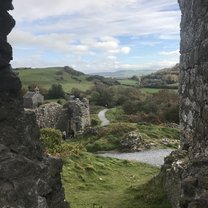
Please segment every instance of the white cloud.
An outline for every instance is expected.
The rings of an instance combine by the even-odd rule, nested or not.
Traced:
[[[116,60],[118,58],[115,56],[108,56],[107,58],[111,60]]]
[[[129,55],[134,56],[135,47],[142,47],[142,45],[153,47],[160,44],[160,40],[177,40],[179,37],[179,26],[180,12],[176,9],[170,9],[177,4],[175,0],[102,0],[61,0],[57,1],[51,0],[16,0],[14,2],[15,10],[11,13],[17,21],[17,25],[11,34],[9,40],[14,47],[15,55],[14,66],[26,65],[37,66],[63,65],[74,65],[80,70],[109,70],[122,68],[129,65],[122,65],[119,56],[123,58],[126,57],[130,59]],[[159,38],[159,41],[142,41],[136,45],[125,40],[121,37],[140,37],[138,36],[153,35]],[[47,52],[49,57],[51,52],[57,53],[57,57],[49,58],[41,56],[43,52]],[[129,63],[130,68],[138,65]],[[167,55],[164,51],[157,55]],[[27,52],[33,50],[33,54]],[[143,56],[145,54],[136,54]],[[177,54],[169,54],[173,56]],[[154,67],[154,63],[150,66]],[[23,53],[27,54],[24,57]]]
[[[129,53],[131,50],[131,48],[129,47],[122,47],[121,50],[122,53],[125,54],[129,54]]]
[[[179,56],[179,50],[174,50],[176,51],[163,51],[159,52],[160,55],[171,56]]]

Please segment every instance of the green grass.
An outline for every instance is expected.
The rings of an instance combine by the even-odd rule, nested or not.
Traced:
[[[143,137],[148,144],[152,144],[151,143],[155,145],[154,147],[157,148],[178,148],[179,142],[179,132],[177,129],[164,126],[160,125],[145,124],[137,124],[138,133],[139,131]],[[167,137],[170,143],[171,144],[165,144],[164,145],[163,140],[166,139]]]
[[[138,81],[133,80],[129,79],[120,79],[116,80],[122,85],[129,86],[137,86],[138,85]]]
[[[177,89],[173,89],[161,88],[140,88],[141,92],[146,93],[154,94],[157,93],[162,90],[168,90],[178,92],[178,90]]]
[[[66,92],[68,92],[73,88],[77,88],[83,91],[89,89],[93,86],[93,82],[87,81],[85,75],[75,76],[71,76],[70,74],[63,71],[63,68],[59,67],[55,68],[51,68],[37,69],[18,70],[20,79],[21,79],[23,86],[23,87],[27,88],[29,86],[27,85],[35,84],[46,89],[50,88],[52,84],[56,83],[60,83],[63,87]],[[62,73],[62,75],[56,75],[58,74],[56,73]],[[64,78],[60,79],[61,76]]]
[[[161,90],[163,89],[151,88],[140,88],[140,90],[144,93],[149,93],[154,94],[152,93],[157,93]]]
[[[170,208],[165,195],[159,185],[150,184],[148,181],[150,180],[159,173],[159,169],[150,165],[122,160],[100,157],[86,152],[82,152],[76,156],[65,158],[63,170],[62,179],[65,190],[66,199],[71,202],[71,208],[144,208]]]
[[[120,107],[116,107],[114,108],[113,108],[107,111],[106,114],[107,119],[111,121],[109,122],[116,122],[121,121],[124,114],[124,112],[122,108]]]
[[[121,160],[110,158],[101,157],[85,151],[87,150],[82,145],[77,142],[67,142],[63,141],[57,143],[55,139],[49,144],[48,136],[50,135],[52,140],[55,136],[60,139],[59,131],[50,129],[50,131],[45,131],[46,140],[43,140],[48,153],[62,158],[64,162],[62,176],[62,182],[65,189],[65,197],[70,203],[72,208],[136,208],[170,208],[165,195],[161,187],[160,181],[156,180],[155,177],[159,172],[159,168],[154,167],[143,163],[133,162],[125,160]],[[115,129],[110,130],[115,132]],[[42,132],[41,131],[43,137],[43,130]]]
[[[129,133],[133,131],[141,134],[143,141],[143,143],[140,148],[142,149],[151,148],[157,149],[162,148],[178,148],[179,138],[179,133],[177,129],[171,128],[165,126],[159,125],[154,125],[148,124],[148,125],[132,123],[119,122],[113,123],[106,127],[101,127],[97,129],[97,133],[94,135],[85,135],[81,138],[79,140],[86,148],[89,152],[106,151],[122,151],[120,144],[122,139]],[[164,143],[164,138],[168,138],[168,144]]]

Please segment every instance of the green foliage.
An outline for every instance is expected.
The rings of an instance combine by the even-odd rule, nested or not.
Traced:
[[[72,88],[71,90],[71,94],[75,96],[75,98],[83,99],[85,97],[84,92],[77,88]]]
[[[138,84],[138,80],[133,78],[129,79],[122,79],[118,80],[121,85],[128,86],[137,86]],[[135,77],[137,76],[132,76]]]
[[[132,120],[133,116],[127,117],[126,117],[128,121],[138,122],[139,121],[143,121],[151,123],[157,123],[174,122],[178,123],[179,122],[179,118],[178,94],[173,91],[166,90],[162,90],[158,92],[158,93],[146,95],[146,97],[142,99],[143,98],[137,99],[127,99],[127,101],[122,104],[122,110],[123,108],[125,114],[130,115],[134,115],[134,119]]]
[[[113,108],[108,110],[106,114],[107,119],[110,120],[111,124],[113,122],[122,121],[124,116],[124,112],[122,108],[120,107],[116,107],[118,108]]]
[[[45,128],[41,129],[41,140],[44,146],[47,153],[52,153],[56,152],[58,148],[60,148],[61,145],[62,135],[60,131],[55,129],[48,128]]]
[[[41,129],[41,140],[45,148],[45,152],[52,155],[64,157],[74,156],[76,157],[80,155],[82,151],[86,151],[86,150],[82,144],[78,143],[73,143],[71,142],[69,143],[62,141],[62,133],[58,130],[50,128],[45,128]]]
[[[169,108],[164,112],[165,119],[169,122],[179,123],[179,108],[178,106],[174,106]]]
[[[46,96],[50,99],[56,99],[63,98],[65,97],[65,93],[61,84],[53,84],[49,90],[48,91],[48,96]]]
[[[178,88],[179,76],[179,66],[178,64],[173,67],[168,69],[163,69],[156,72],[142,77],[141,80],[141,85],[144,87],[164,88],[173,88],[177,89]]]
[[[106,85],[102,84],[97,84],[99,85],[96,85],[91,96],[91,101],[92,101],[97,105],[111,107],[113,106],[113,93],[111,89],[111,88]]]

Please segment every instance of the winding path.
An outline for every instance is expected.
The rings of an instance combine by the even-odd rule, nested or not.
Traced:
[[[106,126],[110,124],[110,121],[107,119],[105,113],[106,115],[106,112],[110,109],[103,109],[105,110],[101,110],[98,114],[98,118],[99,118],[101,122],[101,126]]]
[[[159,149],[157,150],[150,150],[138,152],[130,153],[115,153],[105,152],[107,153],[97,154],[101,156],[116,158],[119,159],[124,159],[132,161],[137,161],[150,164],[154,166],[161,167],[164,163],[164,158],[170,154],[173,150],[174,149]]]

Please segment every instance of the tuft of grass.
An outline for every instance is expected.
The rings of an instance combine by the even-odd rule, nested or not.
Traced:
[[[107,111],[106,116],[109,121],[110,119],[110,122],[115,122],[123,120],[124,112],[122,108],[120,107],[117,107],[113,108]]]

